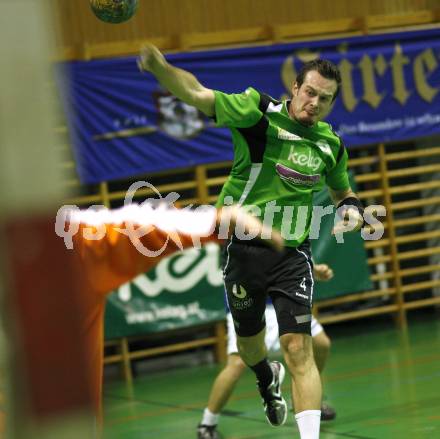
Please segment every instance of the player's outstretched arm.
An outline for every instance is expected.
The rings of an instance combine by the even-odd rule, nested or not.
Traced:
[[[194,106],[208,116],[213,116],[215,112],[215,98],[213,90],[207,88],[202,85],[192,73],[179,68],[175,67],[168,63],[163,55],[156,46],[148,43],[142,46],[137,62],[139,69],[143,72],[147,71],[153,74],[164,88],[181,100],[189,105]]]
[[[153,267],[163,258],[177,251],[192,247],[198,247],[208,242],[228,239],[237,229],[261,238],[265,238],[269,244],[278,249],[283,248],[283,239],[279,233],[266,227],[255,217],[235,206],[224,207],[218,210],[211,206],[204,209],[179,209],[163,206],[155,207],[145,202],[143,205],[130,205],[114,210],[103,209],[99,211],[70,208],[60,209],[57,215],[55,230],[58,236],[63,237],[67,248],[75,251],[79,257],[83,271],[93,285],[95,291],[105,294]]]
[[[257,218],[253,216],[238,206],[226,206],[218,210],[216,224],[217,222],[216,233],[219,239],[228,239],[235,231],[240,230],[243,234],[248,235],[248,234],[256,237],[262,239],[278,251],[282,250],[284,246],[284,240],[279,232],[267,226]]]

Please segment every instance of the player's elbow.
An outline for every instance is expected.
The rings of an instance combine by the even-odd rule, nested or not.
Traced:
[[[207,116],[210,117],[215,114],[215,96],[213,90],[205,88],[203,88],[193,93],[192,100],[193,98],[193,105]]]

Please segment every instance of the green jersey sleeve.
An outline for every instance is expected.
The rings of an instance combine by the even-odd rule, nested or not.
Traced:
[[[347,189],[350,187],[348,174],[347,169],[348,155],[345,148],[341,143],[341,148],[344,148],[342,155],[336,164],[327,175],[327,185],[333,190],[338,191]]]
[[[259,121],[263,114],[259,109],[260,99],[260,94],[254,89],[250,87],[244,92],[239,94],[228,94],[218,91],[214,91],[215,95],[215,115],[217,126],[223,126],[241,128],[251,127]]]

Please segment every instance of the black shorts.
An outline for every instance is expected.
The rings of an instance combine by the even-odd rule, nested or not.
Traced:
[[[288,333],[311,333],[311,313],[313,293],[313,266],[310,250],[310,244],[307,240],[297,248],[286,247],[282,253],[278,252],[264,245],[231,241],[225,248],[223,254],[224,280],[228,303],[234,321],[235,329],[238,335],[243,337],[257,335],[265,326],[265,319],[264,314],[268,296],[270,296],[276,312],[280,335]]]

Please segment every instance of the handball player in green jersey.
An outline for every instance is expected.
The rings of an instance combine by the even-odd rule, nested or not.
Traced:
[[[321,388],[320,377],[313,356],[311,332],[313,285],[313,266],[308,238],[312,222],[313,194],[327,185],[341,220],[335,224],[334,233],[361,229],[363,222],[363,207],[350,187],[347,172],[347,152],[341,140],[328,123],[322,121],[330,111],[339,91],[341,80],[340,73],[335,65],[325,60],[315,60],[304,64],[292,86],[292,100],[278,101],[252,87],[239,94],[228,94],[204,87],[191,73],[170,65],[155,46],[148,44],[142,48],[138,61],[139,69],[152,73],[163,87],[178,98],[213,118],[219,126],[226,126],[231,130],[234,147],[234,160],[232,169],[219,197],[218,205],[238,204],[259,217],[264,223],[281,232],[286,244],[285,252],[277,253],[259,240],[251,239],[253,235],[236,232],[228,244],[224,267],[224,278],[228,301],[237,337],[237,348],[243,360],[255,373],[267,420],[273,426],[283,425],[287,417],[287,405],[281,393],[281,383],[285,374],[284,366],[279,362],[269,362],[265,344],[265,317],[266,297],[270,296],[275,309],[279,327],[280,343],[291,380],[296,422],[302,439],[318,439],[320,426]]]

